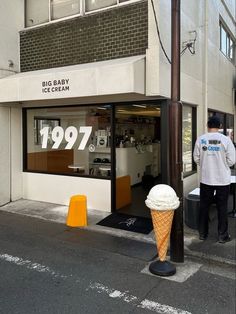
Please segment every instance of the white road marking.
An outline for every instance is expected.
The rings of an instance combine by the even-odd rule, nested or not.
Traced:
[[[136,296],[132,295],[127,291],[123,292],[110,288],[99,283],[91,283],[87,290],[91,289],[97,291],[97,293],[104,293],[108,295],[108,296],[112,298],[116,298],[120,299],[125,302],[130,303],[135,306],[139,308],[147,309],[160,314],[191,314],[191,312],[175,308],[171,306],[158,303],[147,299],[140,301],[139,300]]]
[[[119,299],[124,302],[129,303],[133,306],[144,309],[161,314],[190,314],[192,313],[184,310],[178,309],[174,307],[156,302],[147,299],[141,300],[137,297],[129,293],[129,291],[125,291],[123,292],[109,287],[97,282],[90,282],[90,283],[86,290],[93,290],[99,294],[103,293],[107,295],[113,299]],[[34,263],[29,260],[25,260],[19,257],[12,256],[8,254],[0,254],[0,260],[14,264],[20,266],[24,266],[28,269],[36,271],[42,273],[46,273],[50,275],[55,278],[61,278],[66,279],[72,277],[72,275],[67,276],[63,275],[44,265],[38,263]],[[80,282],[82,280],[76,280],[76,282]]]
[[[148,309],[154,312],[156,312],[160,314],[191,314],[190,312],[179,309],[177,309],[173,307],[166,305],[160,304],[156,302],[154,302],[146,299],[141,302],[141,303],[142,304],[137,306],[140,307],[144,309]]]
[[[139,299],[135,296],[131,295],[126,291],[124,292],[110,288],[99,283],[90,283],[89,288],[88,286],[87,290],[92,289],[92,290],[96,290],[97,293],[106,293],[109,297],[113,298],[117,298],[121,299],[125,302],[127,303],[131,303],[138,300]]]
[[[25,260],[21,258],[12,256],[7,254],[0,254],[0,260],[6,261],[20,266],[26,266],[27,269],[34,270],[38,272],[43,272],[48,273],[52,276],[57,278],[59,277],[65,279],[68,277],[63,275],[62,275],[57,272],[54,271],[48,267],[44,265],[37,263],[33,263],[33,262],[29,260]]]

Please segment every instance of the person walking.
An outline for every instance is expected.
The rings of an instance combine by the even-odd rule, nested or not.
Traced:
[[[195,144],[193,156],[195,163],[200,166],[200,206],[199,229],[199,240],[206,240],[208,236],[208,214],[210,205],[213,203],[213,199],[215,199],[218,215],[218,243],[224,243],[230,241],[230,236],[228,230],[227,203],[230,189],[231,175],[230,167],[234,165],[236,161],[235,152],[235,148],[230,138],[218,132],[221,124],[219,118],[216,116],[211,116],[207,122],[208,132],[198,137]]]

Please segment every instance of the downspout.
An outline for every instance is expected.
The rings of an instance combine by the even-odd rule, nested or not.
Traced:
[[[208,17],[208,0],[205,0],[205,8],[204,35],[204,66],[203,91],[203,132],[206,132],[207,130],[208,110],[208,33],[209,35],[208,26],[208,22],[209,24]]]
[[[10,202],[12,202],[12,180],[13,182],[12,173],[12,164],[13,166],[12,159],[12,109],[10,105],[9,110],[9,158],[10,156],[9,165],[10,168],[9,171],[10,180],[9,178],[10,184],[9,189],[10,193],[9,198],[10,196]]]

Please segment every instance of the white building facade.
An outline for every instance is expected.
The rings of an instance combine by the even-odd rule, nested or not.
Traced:
[[[71,196],[75,194],[87,195],[88,208],[104,211],[133,210],[139,195],[143,194],[141,210],[134,214],[145,215],[144,199],[150,186],[157,183],[168,183],[168,128],[168,104],[170,97],[170,64],[164,52],[170,57],[171,34],[171,1],[163,0],[106,0],[40,1],[40,8],[37,1],[27,0],[1,0],[1,15],[5,12],[0,27],[1,38],[0,73],[0,121],[1,139],[0,174],[2,179],[0,185],[0,205],[22,198],[67,205]],[[198,173],[192,159],[192,149],[197,135],[205,131],[208,115],[218,114],[222,122],[222,131],[235,141],[235,99],[236,77],[235,71],[236,5],[234,0],[181,0],[181,99],[183,106],[183,152],[184,194],[198,186]],[[14,19],[6,18],[14,12]]]

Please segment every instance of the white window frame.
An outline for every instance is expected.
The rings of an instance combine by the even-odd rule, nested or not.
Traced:
[[[231,33],[226,26],[225,24],[221,19],[219,23],[220,35],[220,50],[223,55],[230,61],[233,63],[235,62],[235,53],[236,55],[235,48],[235,43],[236,43],[235,39],[231,34]],[[226,53],[223,51],[222,46],[222,31],[223,29],[226,34]],[[230,39],[233,43],[233,55],[231,59],[230,55],[230,49],[229,44],[230,46]]]
[[[86,12],[85,9],[85,1],[87,0],[80,0],[80,13],[56,19],[52,19],[51,14],[51,0],[48,0],[48,6],[49,22],[46,22],[31,26],[26,26],[26,9],[25,12],[25,23],[24,30],[32,29],[33,28],[37,28],[46,25],[59,22],[60,21],[62,21],[74,18],[79,16],[83,16],[92,14],[96,13],[100,11],[110,10],[115,8],[142,1],[143,0],[130,0],[120,3],[119,0],[117,0],[117,4],[113,5],[103,8]],[[25,8],[26,6],[26,1],[28,0],[25,0]]]
[[[191,143],[192,147],[189,151],[185,151],[184,148],[184,111],[182,114],[182,136],[183,138],[182,149],[183,161],[182,159],[183,165],[183,174],[184,178],[189,176],[196,172],[196,165],[193,160],[193,156],[192,154],[194,146],[196,139],[196,130],[197,126],[196,122],[196,107],[192,106],[188,104],[184,104],[183,107],[183,111],[184,109],[184,108],[189,109],[191,112],[191,123],[190,127],[191,131]],[[189,154],[191,158],[191,163],[186,163],[184,159],[186,152],[189,152]],[[188,167],[190,167],[187,165],[191,165],[191,169],[189,171]]]

